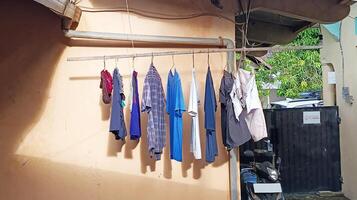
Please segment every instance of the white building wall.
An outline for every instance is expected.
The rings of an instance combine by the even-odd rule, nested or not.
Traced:
[[[345,100],[342,95],[342,90],[343,86],[349,87],[351,95],[357,96],[357,46],[357,36],[355,33],[355,17],[357,17],[357,5],[352,6],[350,15],[342,21],[341,34],[341,39],[339,43],[326,29],[322,28],[323,40],[323,48],[321,51],[321,60],[324,66],[325,64],[324,75],[324,91],[325,103],[332,104],[333,100],[331,93],[335,89],[327,84],[327,71],[330,71],[326,65],[335,68],[337,81],[336,88],[336,102],[340,110],[340,116],[342,120],[340,132],[341,148],[342,175],[343,179],[343,191],[348,198],[352,199],[357,199],[357,176],[355,172],[357,168],[357,105],[348,103]],[[343,56],[341,55],[340,43],[341,42],[343,52]],[[342,64],[342,57],[344,60],[344,67]]]

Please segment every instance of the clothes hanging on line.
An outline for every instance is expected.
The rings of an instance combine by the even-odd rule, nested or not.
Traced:
[[[217,109],[217,105],[214,87],[210,67],[208,67],[207,76],[206,74],[205,91],[205,99],[204,104],[205,118],[206,140],[206,160],[209,164],[210,163],[214,162],[215,158],[218,154],[218,151],[216,137],[215,117],[215,113]]]
[[[161,155],[166,144],[165,110],[169,116],[170,122],[170,158],[182,162],[183,113],[186,111],[180,76],[176,70],[171,69],[168,75],[167,86],[167,105],[161,78],[156,68],[151,64],[144,81],[143,93],[140,107],[139,103],[138,84],[138,73],[134,70],[131,77],[130,93],[129,97],[130,113],[130,139],[136,140],[141,137],[140,111],[148,113],[147,132],[147,138],[149,155],[157,160],[161,160]],[[254,141],[258,141],[267,136],[265,119],[258,92],[254,74],[244,70],[240,69],[235,77],[231,73],[224,71],[219,90],[219,101],[221,105],[221,118],[222,138],[224,146],[229,150],[233,148],[238,147],[253,138]],[[208,67],[205,84],[204,109],[204,124],[206,131],[206,153],[205,158],[208,163],[214,162],[218,152],[216,133],[216,121],[215,116],[217,109],[217,105],[214,86],[210,67]],[[123,81],[118,69],[116,67],[113,73],[112,83],[113,92],[112,99],[112,109],[110,123],[110,132],[112,132],[117,140],[124,140],[127,134],[123,112],[125,97],[123,87]],[[190,149],[195,159],[202,159],[198,110],[199,104],[199,93],[195,70],[193,67],[192,72],[188,112],[191,118],[191,132]],[[107,91],[111,90],[108,84],[110,83],[111,74],[104,69],[101,73],[101,87]]]
[[[113,80],[111,74],[105,69],[101,71],[100,75],[101,79],[100,83],[100,87],[102,90],[102,100],[104,104],[110,104],[111,102],[111,98],[113,87]]]
[[[171,159],[182,162],[182,132],[183,126],[182,122],[183,112],[185,112],[185,103],[184,101],[180,77],[178,73],[175,69],[171,69],[168,75],[167,86],[166,99],[167,103],[166,106],[166,110],[169,116],[170,132],[170,155]]]
[[[195,69],[193,67],[192,72],[192,77],[190,89],[190,96],[188,109],[188,113],[191,117],[191,133],[190,150],[193,154],[195,159],[200,159],[202,158],[201,147],[200,135],[198,107],[199,107],[200,99],[199,101],[198,85],[197,85]]]
[[[157,160],[160,160],[161,158],[162,151],[165,145],[166,139],[165,116],[165,101],[164,92],[160,76],[155,67],[151,65],[147,74],[144,81],[144,85],[142,98],[141,109],[142,112],[146,112],[148,115],[147,129],[148,149],[151,157],[153,157]]]
[[[265,119],[263,110],[259,96],[254,74],[248,71],[240,69],[236,76],[237,78],[235,79],[233,88],[230,95],[233,100],[234,109],[235,113],[235,117],[238,121],[241,117],[242,114],[247,124],[248,129],[252,137],[255,142],[267,137],[267,132]]]
[[[122,77],[119,72],[118,68],[115,68],[113,74],[113,95],[112,106],[110,124],[110,132],[111,132],[115,135],[115,139],[120,140],[124,140],[127,134],[124,117],[123,110],[123,106],[122,102],[126,99],[125,98],[123,87]]]
[[[133,70],[132,75],[130,89],[130,102],[129,100],[130,108],[130,114],[131,112],[130,121],[130,139],[133,140],[138,140],[141,136],[141,123],[140,110],[139,99],[138,86],[138,82],[137,78],[138,74],[135,70]]]
[[[219,99],[221,106],[221,122],[222,138],[224,146],[229,150],[233,148],[238,147],[243,144],[247,142],[252,138],[249,131],[248,126],[245,120],[245,116],[247,115],[246,111],[241,111],[243,112],[239,117],[239,119],[236,118],[234,113],[233,102],[230,94],[231,94],[235,80],[233,75],[226,71],[225,70],[221,82],[219,92]]]

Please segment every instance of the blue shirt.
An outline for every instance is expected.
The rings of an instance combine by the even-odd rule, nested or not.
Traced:
[[[206,140],[206,160],[209,164],[210,163],[214,162],[215,158],[218,154],[217,142],[216,140],[215,119],[215,114],[217,107],[217,105],[215,93],[210,67],[208,67],[207,76],[206,74],[205,93],[204,108],[205,114],[205,118]]]
[[[137,74],[139,74],[135,71],[133,71],[132,78],[132,90],[131,109],[130,128],[130,139],[135,140],[139,139],[141,136],[140,108],[139,101],[138,87]]]
[[[182,121],[182,115],[185,110],[185,106],[182,89],[181,82],[179,75],[176,71],[170,71],[168,76],[167,87],[167,103],[166,110],[169,115],[170,123],[170,153],[171,159],[178,161],[182,161],[182,130],[183,126]]]
[[[115,68],[113,74],[113,93],[112,106],[110,124],[110,131],[114,134],[116,139],[119,140],[119,139],[124,140],[125,136],[127,135],[123,112],[122,102],[124,99],[124,94],[123,87],[122,78],[119,72],[118,68]]]

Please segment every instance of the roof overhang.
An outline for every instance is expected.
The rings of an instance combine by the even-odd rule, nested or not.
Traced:
[[[247,38],[251,44],[264,47],[280,44],[287,44],[296,38],[297,34],[303,30],[317,23],[333,23],[346,17],[350,11],[350,5],[354,3],[354,1],[348,0],[311,0],[307,1],[295,0],[255,0],[251,2],[251,11],[248,26]],[[236,22],[242,22],[245,18],[244,12],[248,6],[249,0],[240,0],[241,6],[245,9],[238,9],[236,17]],[[236,32],[237,47],[243,46],[240,43],[242,36],[241,32],[237,27]],[[266,52],[257,52],[256,55],[262,55]]]
[[[190,16],[204,14],[208,14],[228,18],[232,21],[241,22],[244,18],[243,12],[250,4],[251,12],[247,37],[251,43],[259,44],[260,47],[271,46],[278,44],[286,44],[293,40],[299,32],[316,23],[333,23],[344,18],[349,14],[350,6],[355,1],[349,0],[311,0],[307,1],[297,0],[199,0],[195,1],[189,0],[130,0],[130,9],[152,13],[166,14],[168,16]],[[63,17],[65,20],[65,28],[70,29],[75,29],[78,24],[81,14],[80,6],[90,6],[95,9],[102,8],[126,9],[125,1],[107,0],[108,1],[94,0],[81,0],[77,6],[72,1],[64,0],[33,0],[44,5]],[[240,41],[241,36],[240,31],[236,31],[236,35],[237,47],[241,46]]]

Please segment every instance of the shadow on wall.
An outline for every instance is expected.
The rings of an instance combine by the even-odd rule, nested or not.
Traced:
[[[1,42],[0,55],[0,133],[0,156],[2,160],[14,153],[24,137],[24,132],[32,126],[40,117],[47,99],[50,98],[48,92],[51,82],[58,60],[65,48],[63,44],[64,39],[61,30],[61,20],[58,16],[39,4],[28,0],[2,0],[0,3],[0,21],[1,27],[0,38]]]
[[[49,90],[56,66],[61,55],[65,48],[63,34],[61,30],[61,20],[58,16],[39,4],[28,0],[2,0],[0,3],[0,22],[1,26],[0,37],[1,44],[0,51],[0,161],[0,199],[17,199],[6,196],[19,193],[17,185],[19,181],[18,175],[19,163],[15,161],[14,153],[25,137],[25,133],[38,121],[44,109],[46,103],[49,98]],[[25,190],[20,193],[26,194]],[[34,182],[29,183],[31,186]]]

